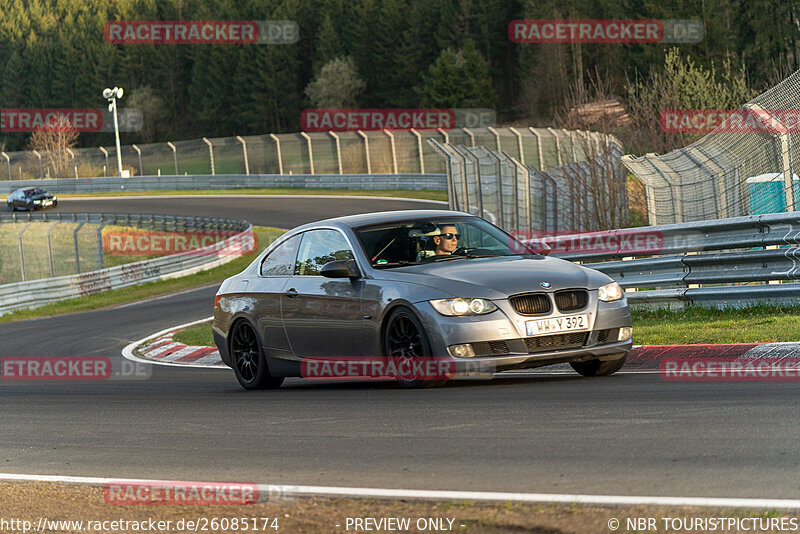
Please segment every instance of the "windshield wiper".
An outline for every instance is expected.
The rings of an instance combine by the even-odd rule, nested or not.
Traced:
[[[372,266],[374,268],[381,268],[401,266],[416,265],[420,262],[414,262],[406,260],[398,260],[400,261],[377,263],[373,263]]]

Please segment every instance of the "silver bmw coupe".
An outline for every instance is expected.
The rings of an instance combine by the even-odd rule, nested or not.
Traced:
[[[269,246],[244,271],[224,281],[215,297],[213,335],[224,362],[233,369],[240,384],[247,389],[279,388],[285,377],[326,378],[390,377],[412,387],[439,384],[475,368],[496,371],[530,368],[567,362],[582,376],[610,375],[621,368],[632,345],[631,314],[622,288],[603,273],[529,249],[506,232],[478,217],[461,212],[416,210],[373,213],[328,219],[294,228]]]

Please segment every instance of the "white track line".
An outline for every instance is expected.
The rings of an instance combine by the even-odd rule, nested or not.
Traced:
[[[129,199],[150,199],[197,198],[336,198],[359,199],[384,200],[402,201],[424,203],[430,203],[448,205],[448,202],[443,201],[397,197],[375,196],[347,195],[258,195],[237,194],[201,195],[195,194],[193,195],[156,195],[140,196],[136,195],[118,196],[82,197],[64,197],[62,201],[79,200],[83,201],[88,200]]]
[[[259,492],[269,492],[273,495],[277,492],[281,497],[298,496],[316,496],[396,499],[487,501],[541,503],[573,503],[607,505],[643,505],[721,507],[792,510],[800,508],[800,499],[730,498],[606,495],[497,492],[395,489],[352,487],[276,485],[257,484]],[[48,482],[92,485],[96,486],[108,484],[155,484],[165,486],[186,484],[186,481],[171,481],[163,480],[43,475],[8,474],[0,473],[0,480],[6,481]]]
[[[217,369],[231,370],[227,365],[221,366],[199,365],[195,363],[174,363],[166,361],[153,360],[140,357],[134,354],[135,349],[149,341],[174,331],[212,320],[214,317],[210,317],[180,325],[171,327],[129,344],[122,349],[122,356],[129,360],[137,362],[157,365],[188,368]]]

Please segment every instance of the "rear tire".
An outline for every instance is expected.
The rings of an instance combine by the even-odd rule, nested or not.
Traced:
[[[247,390],[268,389],[278,389],[285,379],[273,377],[270,373],[261,343],[254,329],[245,321],[236,322],[230,332],[230,353],[234,371],[237,379],[242,387]]]
[[[615,373],[625,364],[627,357],[627,353],[621,353],[618,359],[603,361],[598,359],[594,359],[582,362],[569,362],[573,369],[581,375],[587,377],[606,376]]]
[[[400,369],[401,362],[414,368],[414,362],[426,361],[431,358],[431,349],[427,336],[421,323],[414,313],[410,309],[403,307],[398,307],[391,313],[385,327],[383,343],[385,356],[395,364],[396,368]],[[444,385],[448,380],[404,379],[398,377],[397,381],[400,386],[406,388],[424,388]]]

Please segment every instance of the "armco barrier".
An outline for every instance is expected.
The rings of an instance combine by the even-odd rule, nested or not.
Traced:
[[[447,190],[446,174],[358,174],[356,175],[213,175],[139,176],[124,178],[117,177],[95,178],[0,181],[0,194],[5,195],[19,188],[33,186],[41,187],[52,193],[59,194],[73,194],[107,192],[166,190],[206,190],[252,188],[360,189]]]
[[[717,307],[738,307],[760,303],[800,305],[800,283],[791,283],[800,280],[800,212],[791,212],[600,232],[568,236],[558,236],[546,241],[554,247],[553,255],[575,261],[580,260],[587,266],[608,274],[629,291],[627,296],[632,305],[645,305],[649,307],[668,307],[693,304]],[[623,246],[622,236],[628,237],[637,233],[660,236],[659,245],[656,249],[631,251]],[[569,241],[579,243],[582,236],[585,244],[604,243],[605,249],[600,253],[580,249],[558,254],[559,245]]]
[[[22,308],[32,308],[49,303],[121,288],[153,281],[180,277],[228,263],[239,256],[242,244],[252,237],[252,227],[247,221],[190,217],[161,216],[119,214],[42,214],[2,214],[2,220],[29,220],[50,221],[58,219],[84,221],[100,224],[114,224],[165,231],[189,230],[234,231],[238,233],[218,243],[196,250],[79,274],[0,285],[0,315]]]

